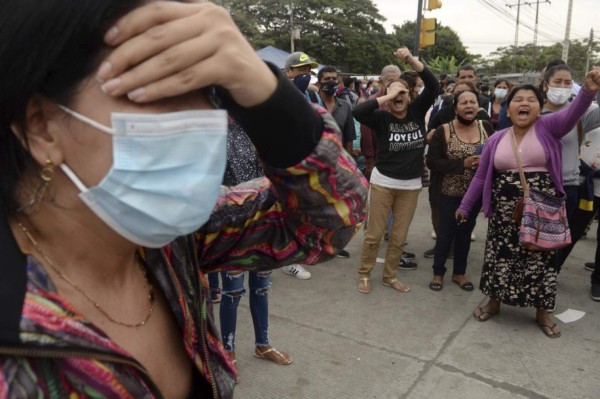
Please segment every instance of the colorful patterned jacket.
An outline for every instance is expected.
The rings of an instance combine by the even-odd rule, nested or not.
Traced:
[[[253,110],[254,120],[249,120],[242,109],[234,115],[246,128],[263,160],[276,160],[269,151],[288,152],[292,149],[278,148],[278,138],[270,141],[255,131],[267,120],[274,120],[276,132],[279,120],[303,120],[297,123],[305,126],[308,120],[316,118],[319,135],[311,153],[294,166],[283,168],[265,167],[266,177],[231,188],[224,188],[210,219],[197,233],[180,238],[162,249],[143,249],[143,254],[157,286],[163,292],[180,327],[184,346],[195,368],[194,397],[231,398],[236,370],[224,352],[214,321],[207,280],[203,272],[210,270],[268,268],[299,262],[313,264],[332,258],[350,240],[365,216],[366,183],[349,154],[342,150],[340,134],[331,116],[320,108],[317,116],[288,83],[280,83],[277,91],[266,106]],[[144,367],[61,297],[38,260],[20,251],[8,226],[6,215],[0,215],[0,398],[155,398],[162,397]],[[296,110],[305,108],[310,114],[290,114],[290,103]]]

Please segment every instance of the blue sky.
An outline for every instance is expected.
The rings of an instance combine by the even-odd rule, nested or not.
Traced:
[[[448,26],[457,32],[469,52],[487,55],[499,47],[514,44],[517,7],[508,8],[505,4],[517,4],[517,0],[442,0],[442,8],[430,12],[425,10],[424,16],[437,18],[443,25]],[[551,0],[550,4],[540,2],[539,14],[538,45],[547,45],[564,40],[569,0]],[[597,40],[600,36],[600,0],[573,0],[573,10],[570,39],[588,38],[591,27]],[[386,17],[385,28],[390,31],[393,24],[400,25],[406,20],[416,20],[418,0],[373,0],[382,15]],[[519,44],[532,43],[536,6],[522,6],[520,19],[523,24],[519,30]],[[534,4],[536,0],[521,0],[521,4],[528,2]],[[408,47],[413,47],[409,42]]]

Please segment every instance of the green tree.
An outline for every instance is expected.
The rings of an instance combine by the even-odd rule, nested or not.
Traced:
[[[394,60],[393,51],[398,47],[386,33],[382,24],[385,20],[371,0],[292,0],[294,26],[300,29],[301,38],[295,42],[295,49],[304,51],[315,58],[322,64],[332,64],[345,71],[369,73],[379,72],[382,67]],[[290,0],[223,0],[222,5],[229,9],[234,19],[246,37],[256,49],[269,45],[289,50],[290,46]]]
[[[515,71],[519,72],[534,71],[541,71],[549,61],[561,58],[563,46],[560,42],[549,46],[536,46],[535,49],[531,43],[516,47],[516,66]],[[568,64],[574,72],[574,76],[576,80],[580,81],[584,78],[588,49],[588,45],[587,41],[571,41],[569,51]],[[512,73],[514,46],[507,46],[499,48],[489,56],[493,60],[489,68],[489,74]],[[599,60],[595,52],[600,51],[600,47],[596,41],[591,48],[593,49],[590,60],[590,65],[594,65]]]
[[[428,64],[429,67],[433,72],[440,73],[444,72],[454,76],[458,70],[459,66],[463,64],[465,60],[459,61],[454,56],[448,57],[442,57],[438,56],[434,59],[429,61]]]

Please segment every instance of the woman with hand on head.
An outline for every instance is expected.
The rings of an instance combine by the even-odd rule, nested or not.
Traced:
[[[454,104],[456,119],[437,128],[429,142],[429,148],[427,156],[427,166],[432,172],[430,195],[438,198],[439,206],[439,224],[433,265],[434,277],[428,287],[434,291],[440,291],[443,287],[443,278],[446,271],[445,264],[451,249],[454,248],[454,263],[452,281],[459,285],[464,291],[473,291],[473,285],[465,276],[467,261],[471,243],[471,237],[481,205],[480,200],[474,205],[466,222],[457,225],[454,215],[478,167],[479,156],[474,154],[479,147],[483,145],[492,131],[491,125],[486,121],[475,120],[479,109],[478,93],[471,89],[454,93]]]
[[[351,238],[362,219],[367,184],[342,148],[333,118],[309,105],[285,78],[258,58],[224,9],[208,3],[132,0],[48,0],[41,2],[0,0],[0,59],[0,73],[11,78],[0,80],[0,245],[3,257],[0,267],[0,397],[124,397],[141,398],[232,397],[235,368],[218,338],[204,271],[244,269],[264,270],[299,261],[312,264],[333,257]],[[217,86],[224,105],[247,131],[264,163],[266,177],[231,188],[221,188],[226,155],[227,112],[215,109],[210,100],[210,86]],[[285,123],[291,126],[284,137],[277,128]]]
[[[490,298],[487,304],[475,309],[474,315],[478,321],[486,321],[499,312],[501,303],[515,306],[536,308],[536,320],[546,336],[553,338],[560,337],[560,329],[552,320],[548,311],[554,307],[556,292],[556,271],[553,251],[542,252],[525,249],[519,245],[519,224],[512,219],[516,204],[523,195],[513,144],[517,148],[517,152],[522,163],[528,185],[551,195],[564,195],[562,169],[561,138],[571,130],[589,106],[600,86],[600,68],[596,67],[587,75],[582,89],[568,109],[540,117],[543,104],[541,92],[532,85],[517,86],[508,97],[508,113],[514,126],[496,133],[489,138],[484,148],[477,172],[456,213],[457,218],[465,222],[478,202],[482,197],[482,206],[486,217],[490,217],[480,287],[483,293]]]
[[[392,211],[394,220],[385,260],[383,276],[383,284],[401,292],[408,292],[411,288],[396,278],[396,271],[400,262],[408,230],[416,209],[418,197],[422,187],[423,161],[426,133],[424,119],[426,113],[437,97],[439,90],[438,80],[419,60],[412,56],[407,48],[401,48],[394,53],[396,57],[409,63],[422,79],[425,85],[423,92],[411,101],[409,84],[403,80],[398,80],[388,83],[387,94],[358,105],[353,110],[354,118],[374,130],[377,143],[376,163],[371,175],[368,223],[368,229],[365,233],[359,275],[358,291],[367,294],[371,292],[370,276],[375,264],[380,243],[384,235],[387,217]],[[389,110],[379,109],[380,105],[386,103]]]

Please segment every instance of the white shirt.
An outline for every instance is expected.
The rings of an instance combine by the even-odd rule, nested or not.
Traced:
[[[371,172],[370,183],[387,188],[393,189],[408,190],[417,190],[422,189],[422,178],[420,177],[413,179],[405,180],[395,179],[384,175],[378,172],[375,166]]]

